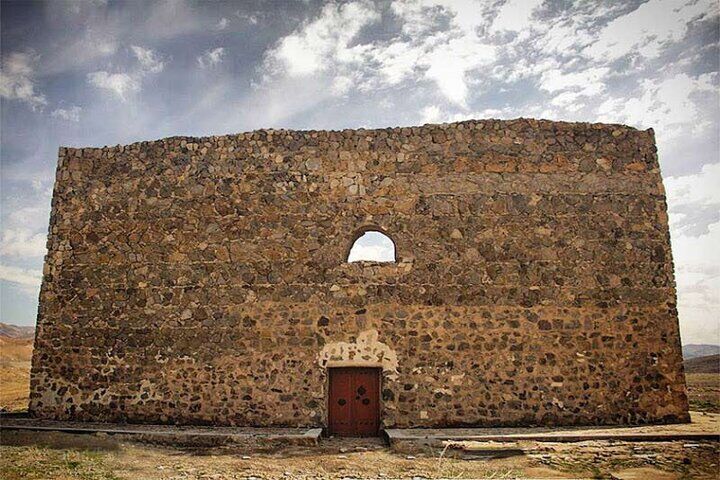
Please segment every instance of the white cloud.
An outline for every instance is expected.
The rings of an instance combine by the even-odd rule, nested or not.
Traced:
[[[395,85],[413,75],[417,66],[419,59],[424,54],[424,49],[422,45],[414,45],[410,42],[406,41],[398,41],[384,47],[377,47],[368,53],[371,58],[377,65],[377,71],[383,82],[389,85]]]
[[[2,220],[2,232],[0,236],[0,255],[12,256],[16,259],[36,258],[44,256],[46,252],[47,224],[50,213],[50,200],[51,192],[46,187],[48,182],[37,179],[31,179],[30,184],[36,196],[34,201],[30,199],[18,200],[7,200],[3,201],[4,216]]]
[[[148,40],[153,39],[170,39],[186,35],[205,31],[208,23],[202,19],[199,13],[202,9],[198,9],[197,2],[190,0],[160,0],[143,4],[145,14],[138,25],[134,25],[138,19],[125,17],[113,27],[120,29],[130,30],[141,38]],[[128,24],[132,25],[128,29]]]
[[[105,71],[98,71],[87,74],[87,78],[90,84],[98,88],[107,90],[115,94],[124,101],[128,93],[140,91],[140,82],[127,73],[109,73]]]
[[[667,197],[670,225],[673,235],[697,236],[707,232],[708,224],[720,220],[720,163],[702,165],[700,173],[682,176],[668,177],[664,179]]]
[[[219,48],[210,49],[206,51],[201,55],[197,57],[197,62],[200,68],[210,68],[215,66],[221,63],[225,55],[225,49],[222,47],[217,47]]]
[[[720,163],[702,165],[701,173],[683,176],[668,177],[664,179],[668,202],[673,207],[677,206],[694,204],[715,205],[720,209]]]
[[[422,118],[422,123],[438,123],[441,119],[442,113],[440,109],[437,105],[430,105],[423,108],[421,112]]]
[[[379,20],[380,16],[369,2],[361,1],[340,5],[328,4],[323,9],[320,16],[279,41],[266,57],[265,69],[271,76],[280,73],[299,78],[326,73],[342,78],[333,85],[344,82],[343,78],[354,78],[357,88],[366,92],[397,84],[413,77],[427,79],[437,85],[440,94],[457,105],[465,108],[469,91],[468,73],[475,69],[489,65],[496,59],[496,47],[483,42],[477,34],[478,27],[483,21],[480,5],[472,2],[443,2],[427,0],[417,3],[404,1],[392,5],[393,12],[401,22],[403,30],[407,35],[390,42],[352,43],[362,28]],[[451,19],[450,30],[431,33],[443,19]]]
[[[676,267],[676,277],[678,296],[678,308],[681,321],[681,331],[684,343],[720,343],[720,323],[717,316],[720,311],[720,243],[720,222],[709,225],[707,233],[696,237],[674,234],[672,238],[673,254]]]
[[[362,27],[378,20],[372,11],[349,21],[342,8],[334,4],[326,6],[318,18],[305,24],[290,35],[281,39],[267,57],[276,68],[292,77],[316,76],[318,83],[330,84],[329,92],[334,95],[355,88],[363,92],[371,92],[406,81],[429,80],[435,84],[440,95],[467,113],[472,95],[480,95],[490,81],[502,80],[511,82],[530,77],[537,78],[541,90],[555,94],[543,101],[545,107],[542,113],[551,118],[582,119],[581,109],[595,107],[608,90],[608,81],[618,75],[607,64],[606,59],[577,57],[583,48],[596,42],[606,42],[617,28],[634,30],[631,36],[645,46],[649,40],[664,43],[682,39],[687,31],[686,24],[706,11],[713,12],[705,0],[665,9],[671,25],[683,25],[663,40],[656,39],[652,30],[645,29],[646,9],[637,9],[627,14],[617,15],[623,5],[600,6],[574,5],[563,10],[556,21],[548,22],[538,17],[543,1],[504,1],[495,15],[490,4],[470,1],[403,0],[392,3],[391,8],[403,33],[389,41],[382,38],[362,43],[353,43]],[[598,112],[601,117],[629,117],[634,103],[612,98]],[[522,38],[533,37],[533,43],[522,42],[520,36],[509,43],[481,35],[485,32],[498,33],[520,30]],[[371,6],[363,1],[346,5],[370,10]],[[626,17],[643,19],[636,29]],[[629,111],[607,115],[615,108]],[[598,28],[608,18],[613,18],[607,26]],[[352,87],[347,87],[347,78],[353,78]],[[319,78],[321,73],[332,77],[328,79]],[[517,111],[523,116],[529,111]],[[696,129],[707,125],[697,124]]]
[[[628,14],[620,16],[612,21],[599,32],[597,39],[584,50],[583,54],[601,62],[610,62],[631,53],[636,53],[644,57],[653,58],[658,56],[667,44],[680,40],[685,36],[692,21],[697,18],[718,15],[717,0],[650,0]]]
[[[45,182],[41,179],[33,179],[32,181],[31,179],[31,184],[34,190],[38,192],[42,191],[45,187]]]
[[[718,76],[715,72],[711,74],[703,74],[694,78],[682,73],[663,79],[646,79],[641,82],[641,94],[630,97],[609,98],[596,109],[601,121],[627,123],[642,128],[653,127],[657,132],[658,146],[664,152],[675,138],[697,132],[711,125],[711,119],[703,116],[702,103],[710,101],[716,105],[718,97],[717,86]],[[697,95],[708,95],[709,98],[696,98]]]
[[[189,0],[157,0],[152,2],[122,3],[112,5],[108,8],[84,8],[81,16],[68,19],[64,13],[66,2],[60,1],[44,2],[45,16],[53,31],[60,31],[63,35],[56,35],[48,53],[44,54],[44,72],[55,73],[101,70],[108,70],[103,61],[118,51],[120,45],[127,45],[139,42],[158,43],[159,39],[169,50],[174,46],[165,41],[189,34],[206,33],[209,20],[202,16],[208,12],[197,7],[196,2]],[[87,2],[79,1],[73,2],[89,6]]]
[[[3,200],[3,212],[4,216],[2,224],[2,231],[17,229],[28,230],[36,233],[42,231],[44,235],[47,230],[47,224],[50,213],[50,197],[52,193],[52,180],[37,179],[36,174],[27,179],[32,189],[33,197],[20,199],[11,197]]]
[[[395,246],[390,238],[378,232],[371,231],[365,233],[355,241],[351,249],[348,258],[348,262],[362,261],[395,262]]]
[[[487,108],[482,110],[472,111],[451,112],[443,109],[436,105],[428,105],[421,110],[419,123],[448,123],[457,122],[474,119],[502,119],[515,118],[519,116],[513,109],[508,107],[500,109],[498,108]]]
[[[720,306],[720,235],[720,163],[705,164],[699,173],[688,175],[664,178],[664,182],[666,189],[678,295],[678,306],[684,343],[720,343],[720,323],[717,318]],[[695,228],[699,222],[702,229]],[[709,212],[709,218],[704,212]]]
[[[51,54],[48,54],[44,62],[43,73],[54,74],[70,71],[76,71],[97,65],[103,59],[116,53],[118,49],[118,43],[114,31],[88,27],[88,28],[58,44]],[[50,2],[47,6],[55,4],[60,5],[60,2]]]
[[[465,107],[468,94],[467,80],[466,76],[468,72],[481,66],[491,64],[496,58],[496,50],[494,46],[484,44],[475,36],[463,36],[451,40],[436,47],[420,60],[420,65],[427,66],[426,77],[435,81],[442,94],[455,104]]]
[[[543,74],[543,89],[557,93],[552,103],[560,117],[567,117],[567,112],[575,112],[591,103],[607,90],[607,79],[615,75],[632,75],[634,70],[639,71],[647,62],[670,50],[665,48],[684,40],[696,20],[711,18],[719,13],[714,0],[651,0],[628,11],[628,3],[617,2],[602,6],[594,3],[572,3],[554,13],[552,20],[529,16],[527,21],[512,23],[533,9],[534,2],[521,2],[526,12],[518,17],[509,17],[511,26],[501,29],[493,24],[489,31],[508,31],[521,26],[521,37],[505,44],[502,52],[503,66],[497,66],[493,72],[498,79],[511,81]],[[544,87],[555,77],[574,75],[583,70],[599,74],[587,79],[588,83],[578,82],[573,87],[550,89]],[[632,54],[632,67],[614,72],[601,69],[627,54]],[[556,68],[538,70],[539,65],[549,61],[563,65],[561,71]],[[501,6],[501,12],[512,7],[515,2],[511,0]],[[532,42],[523,44],[522,40],[532,36]],[[504,18],[500,13],[494,22]],[[566,90],[572,92],[564,95]]]
[[[347,93],[351,88],[354,83],[353,79],[349,77],[343,76],[338,76],[333,79],[331,87],[332,94],[336,96],[341,96]]]
[[[543,72],[540,78],[540,88],[552,93],[572,89],[583,95],[597,95],[605,90],[605,85],[603,80],[610,69],[603,67],[595,67],[582,70],[577,70],[568,72],[558,69],[549,69]]]
[[[576,14],[568,18],[560,19],[549,24],[543,34],[537,41],[537,48],[545,53],[560,56],[571,54],[581,49],[594,41],[594,36],[588,31],[587,16]]]
[[[550,103],[555,106],[563,108],[570,111],[576,111],[581,108],[584,104],[581,99],[582,95],[580,92],[565,91],[552,99]]]
[[[81,107],[77,106],[73,106],[66,109],[64,108],[58,108],[52,111],[51,114],[52,117],[58,118],[69,121],[78,122],[80,118]]]
[[[0,254],[18,257],[41,257],[45,255],[46,251],[46,243],[47,237],[45,234],[35,233],[27,229],[20,228],[12,229],[5,228],[2,233],[2,238],[0,241]]]
[[[394,261],[392,250],[386,247],[375,245],[355,245],[353,248],[348,258],[348,262],[365,261],[386,262],[390,262]]]
[[[38,110],[48,104],[44,94],[36,91],[35,78],[35,71],[39,56],[32,53],[13,52],[2,59],[2,70],[0,70],[0,96],[13,100],[19,100],[26,103],[34,110]]]
[[[254,25],[258,24],[259,20],[258,16],[254,14],[245,14],[241,12],[239,10],[235,12],[235,16],[244,21],[252,25]]]
[[[39,270],[25,269],[17,267],[0,264],[0,280],[3,280],[23,286],[38,288],[40,285],[42,278],[42,272]]]
[[[280,68],[291,76],[298,77],[309,75],[326,69],[334,62],[342,64],[360,61],[360,55],[368,47],[361,45],[350,47],[350,43],[363,27],[380,19],[380,17],[370,2],[362,0],[340,5],[332,3],[325,6],[318,18],[280,40],[267,56],[268,67],[272,70]]]
[[[81,0],[83,1],[57,2],[57,7],[63,10],[65,14],[70,15],[78,15],[84,13],[84,10],[107,6],[108,0]]]
[[[494,33],[503,31],[526,32],[529,24],[532,13],[543,3],[543,0],[508,0],[500,9],[491,26],[490,31]]]
[[[550,101],[551,105],[573,112],[584,107],[587,99],[582,97],[596,98],[607,89],[604,80],[610,69],[603,67],[593,67],[574,71],[566,66],[565,68],[546,68],[540,75],[539,84],[540,88],[551,93],[559,93]]]
[[[129,72],[122,72],[112,73],[105,71],[100,71],[92,72],[87,75],[87,79],[90,84],[98,88],[106,90],[114,94],[124,101],[128,99],[128,94],[141,91],[142,79],[149,74],[155,74],[163,71],[165,64],[159,55],[153,50],[134,45],[130,48],[138,63],[136,67]]]
[[[215,26],[215,29],[219,31],[223,30],[227,28],[229,24],[229,20],[227,18],[223,17],[222,17]]]
[[[157,53],[150,49],[148,49],[138,46],[132,45],[131,49],[134,55],[137,59],[143,71],[150,73],[160,73],[164,68],[164,62],[159,57]]]
[[[478,28],[484,24],[484,10],[481,4],[473,2],[442,2],[429,0],[418,4],[414,3],[402,2],[397,6],[393,5],[393,10],[403,23],[403,31],[409,34],[406,37],[386,45],[373,45],[372,49],[368,50],[367,55],[377,67],[382,83],[393,85],[414,76],[433,81],[446,99],[463,108],[467,107],[469,73],[476,69],[490,65],[497,59],[497,48],[485,42],[477,33]],[[439,26],[437,22],[446,17],[451,19],[450,29],[435,33],[431,31]]]
[[[38,270],[28,269],[5,265],[0,264],[0,280],[8,282],[21,292],[33,298],[33,300],[37,300],[42,279],[42,272]],[[27,301],[25,298],[20,301]]]

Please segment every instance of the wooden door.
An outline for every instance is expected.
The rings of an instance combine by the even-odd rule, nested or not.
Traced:
[[[375,368],[343,367],[329,369],[329,396],[328,400],[329,434],[343,436],[374,436],[378,434],[380,414],[380,369]]]

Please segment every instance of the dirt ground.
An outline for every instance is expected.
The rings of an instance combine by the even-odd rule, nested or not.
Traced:
[[[644,478],[651,479],[718,478],[720,451],[718,442],[617,442],[599,441],[576,443],[545,443],[523,442],[519,445],[521,452],[505,458],[492,458],[472,452],[464,454],[464,458],[451,458],[441,450],[419,452],[413,455],[392,453],[380,439],[325,439],[319,447],[285,447],[271,452],[229,447],[197,450],[184,450],[118,442],[107,436],[77,435],[59,433],[7,432],[2,435],[0,450],[0,479],[160,479],[164,480],[199,479],[283,478],[290,479],[337,478]]]

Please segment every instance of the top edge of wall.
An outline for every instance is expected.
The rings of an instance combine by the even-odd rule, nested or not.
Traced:
[[[368,129],[364,128],[330,130],[301,130],[277,128],[265,128],[242,132],[199,137],[193,136],[176,135],[154,140],[139,141],[127,144],[108,145],[100,147],[76,146],[60,146],[60,150],[102,150],[167,143],[173,141],[184,141],[194,143],[201,143],[223,139],[234,139],[242,136],[256,134],[264,135],[273,134],[293,134],[306,135],[336,133],[364,133],[370,135],[382,132],[389,133],[405,133],[420,134],[422,130],[440,129],[444,130],[483,129],[488,125],[496,129],[517,127],[546,128],[551,127],[559,131],[616,130],[620,130],[624,133],[637,133],[654,135],[653,129],[641,130],[624,124],[559,121],[521,117],[513,119],[473,119],[456,122],[434,124],[430,123],[417,126],[400,126]]]

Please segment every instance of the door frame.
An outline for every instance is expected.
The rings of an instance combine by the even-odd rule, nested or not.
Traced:
[[[382,428],[383,410],[382,388],[383,384],[383,367],[375,365],[346,365],[340,364],[338,365],[329,365],[326,369],[325,394],[325,406],[326,410],[325,415],[326,425],[324,429],[325,435],[327,436],[331,435],[330,430],[330,394],[331,370],[350,369],[369,369],[377,371],[378,387],[378,405],[377,409],[378,415],[378,430],[376,436],[380,436]],[[347,437],[350,438],[363,438],[361,437]]]

